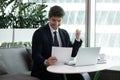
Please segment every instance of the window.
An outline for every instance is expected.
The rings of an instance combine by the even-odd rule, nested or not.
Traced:
[[[120,17],[120,7],[119,3],[120,5],[120,0],[96,0],[96,39],[95,46],[108,47],[120,47],[120,19],[119,21]]]

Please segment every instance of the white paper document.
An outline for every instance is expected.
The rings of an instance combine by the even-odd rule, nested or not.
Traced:
[[[64,63],[69,61],[71,57],[72,51],[72,47],[52,47],[52,56],[56,57],[58,61],[59,62],[60,62]]]

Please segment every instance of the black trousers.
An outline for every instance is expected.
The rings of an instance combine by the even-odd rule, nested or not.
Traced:
[[[32,76],[40,78],[40,80],[64,80],[64,75],[62,74],[57,74],[46,71],[47,72],[43,72],[45,73],[38,75],[40,76],[36,76],[32,75]],[[83,76],[80,74],[66,74],[67,80],[84,80]]]

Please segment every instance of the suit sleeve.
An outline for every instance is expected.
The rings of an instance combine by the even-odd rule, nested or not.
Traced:
[[[78,51],[81,46],[83,41],[80,39],[80,41],[75,40],[74,44],[73,45],[72,55],[70,56],[75,57],[76,56]]]
[[[39,38],[43,35],[39,33],[41,32],[37,30],[33,35],[32,42],[32,58],[35,63],[36,61],[36,64],[40,64],[43,63],[44,65],[44,60],[45,60],[43,56],[41,55],[42,51],[42,44],[41,46],[42,39]]]
[[[76,56],[78,51],[82,44],[82,40],[80,38],[80,41],[78,41],[75,39],[74,43],[71,42],[70,37],[67,31],[65,30],[63,30],[63,32],[64,40],[63,40],[65,47],[73,47],[72,54],[71,56],[74,57]]]

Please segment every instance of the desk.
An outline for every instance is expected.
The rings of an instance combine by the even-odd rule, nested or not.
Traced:
[[[115,58],[117,57],[113,57],[109,56],[107,58],[107,63],[103,64],[99,64],[87,66],[81,66],[77,67],[73,66],[69,66],[62,63],[57,63],[54,65],[48,67],[47,69],[49,72],[61,74],[74,74],[88,72],[93,72],[102,70],[110,68],[116,66],[120,65],[120,63],[117,62],[120,62],[116,60],[119,60]]]
[[[73,66],[69,66],[62,63],[57,63],[54,65],[48,67],[47,69],[49,72],[63,74],[73,74],[78,73],[89,72],[93,72],[102,70],[111,68],[112,67],[120,65],[120,63],[118,63],[119,61],[116,62],[117,58],[116,60],[116,56],[115,58],[111,57],[110,56],[107,60],[107,63],[103,64],[99,64],[86,66],[79,66],[77,67]]]
[[[114,67],[107,68],[107,70],[120,71],[120,48],[118,47],[103,47],[102,49],[101,47],[100,53],[101,53],[112,56],[118,60],[115,61],[119,63],[119,65],[118,66],[114,66]]]

